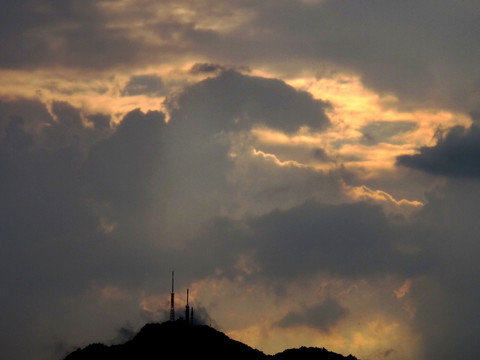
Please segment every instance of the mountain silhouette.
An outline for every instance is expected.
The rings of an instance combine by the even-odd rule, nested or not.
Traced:
[[[122,344],[109,346],[98,343],[89,345],[82,349],[78,349],[66,356],[63,360],[148,360],[152,359],[160,360],[168,357],[182,359],[189,357],[193,359],[220,360],[314,360],[358,360],[352,355],[345,357],[322,348],[312,348],[302,347],[298,349],[290,349],[274,355],[267,355],[240,342],[230,338],[223,333],[205,325],[192,326],[181,320],[171,322],[146,324],[132,339]]]

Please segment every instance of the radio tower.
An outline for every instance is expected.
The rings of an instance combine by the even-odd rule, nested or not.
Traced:
[[[188,302],[189,293],[189,289],[187,287],[187,302],[185,310],[185,319],[187,324],[189,324],[190,316],[190,310]]]
[[[170,321],[175,321],[175,315],[174,298],[174,271],[172,271],[172,285],[171,300],[170,317]]]

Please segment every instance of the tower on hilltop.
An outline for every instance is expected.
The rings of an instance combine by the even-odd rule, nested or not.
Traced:
[[[174,271],[172,271],[172,284],[171,299],[170,316],[170,321],[175,321],[175,315],[174,298]]]
[[[187,301],[185,309],[185,320],[187,324],[189,324],[190,316],[190,310],[188,301],[189,299],[189,290],[187,287]]]

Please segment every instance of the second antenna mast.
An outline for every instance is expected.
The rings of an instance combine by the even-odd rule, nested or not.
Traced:
[[[170,317],[170,321],[175,321],[175,314],[174,297],[174,271],[172,271],[172,283],[171,300]]]

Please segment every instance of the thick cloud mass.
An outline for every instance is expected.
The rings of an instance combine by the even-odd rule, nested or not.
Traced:
[[[418,307],[413,321],[416,327],[423,335],[422,358],[428,359],[449,358],[462,354],[462,358],[475,358],[477,352],[474,337],[478,330],[478,323],[471,320],[478,316],[477,300],[480,295],[472,286],[478,281],[478,259],[480,248],[476,240],[479,228],[475,216],[479,209],[479,205],[478,190],[476,183],[452,183],[440,192],[430,195],[428,203],[414,222],[393,225],[377,208],[362,203],[349,205],[331,206],[309,203],[284,211],[276,211],[253,219],[247,223],[237,224],[224,220],[213,223],[202,244],[207,244],[214,254],[223,254],[217,259],[205,258],[203,267],[213,264],[230,270],[233,277],[237,275],[235,267],[237,254],[248,253],[254,254],[254,262],[261,271],[252,275],[266,277],[266,283],[271,284],[280,279],[284,282],[295,282],[315,274],[330,273],[345,278],[371,279],[384,275],[399,275],[415,279],[417,286],[412,294]],[[327,303],[308,313],[294,312],[279,322],[283,326],[296,326],[302,324],[325,330],[343,317],[348,310],[335,303]],[[327,315],[324,306],[330,308]]]
[[[427,225],[420,235],[424,238],[430,237],[435,243],[437,263],[426,275],[425,282],[415,291],[415,295],[418,300],[418,315],[415,320],[422,333],[427,334],[424,343],[424,358],[429,359],[437,358],[446,359],[454,357],[472,359],[478,356],[478,350],[473,344],[475,335],[479,330],[479,323],[472,319],[477,319],[480,314],[477,306],[473,305],[479,301],[480,294],[472,285],[478,282],[478,259],[480,255],[480,247],[478,243],[478,235],[479,227],[475,214],[478,214],[480,201],[477,181],[456,180],[449,182],[447,186],[440,191],[429,195],[429,201],[427,205],[422,211],[422,217]]]
[[[303,126],[318,130],[326,128],[330,122],[325,112],[330,104],[313,98],[310,94],[298,91],[281,81],[244,75],[232,70],[226,70],[217,77],[204,80],[167,99],[165,103],[171,118],[168,124],[169,135],[166,139],[165,154],[166,168],[165,199],[170,214],[178,214],[169,220],[170,224],[179,223],[178,227],[185,228],[184,222],[188,221],[190,227],[220,213],[232,214],[242,210],[244,205],[255,213],[257,208],[271,209],[274,202],[291,203],[288,199],[289,187],[292,193],[304,192],[306,196],[312,196],[302,189],[297,189],[290,184],[299,180],[315,191],[318,183],[328,185],[330,189],[338,185],[331,185],[337,181],[312,170],[311,177],[304,179],[303,175],[297,176],[293,168],[280,168],[253,155],[254,149],[249,131],[256,126],[264,126],[292,134]],[[298,203],[298,197],[294,195],[293,203]]]
[[[404,100],[400,104],[421,107],[436,105],[466,111],[478,110],[478,76],[479,40],[478,3],[474,0],[464,0],[452,6],[451,1],[401,1],[299,1],[274,0],[259,2],[232,1],[227,4],[217,0],[194,3],[181,0],[176,8],[167,1],[143,1],[140,6],[134,2],[121,3],[71,0],[12,1],[4,0],[0,17],[3,50],[0,56],[1,68],[39,68],[58,65],[86,69],[103,69],[159,63],[167,64],[188,56],[207,60],[204,64],[221,62],[270,68],[290,74],[299,74],[303,71],[343,70],[358,73],[367,85],[383,93],[392,93]],[[197,67],[195,71],[211,71],[207,66]]]
[[[1,262],[2,266],[1,277],[2,287],[7,295],[1,298],[3,313],[1,348],[6,350],[5,358],[24,357],[33,357],[38,350],[38,338],[35,334],[40,332],[41,313],[51,311],[46,303],[62,293],[71,293],[80,284],[84,284],[96,270],[95,257],[86,256],[97,250],[96,242],[92,240],[92,231],[96,226],[96,221],[82,202],[79,193],[81,188],[78,173],[82,155],[78,148],[72,144],[67,144],[59,151],[49,151],[43,148],[36,148],[36,139],[22,129],[23,120],[15,118],[9,122],[0,146],[1,200],[2,223],[0,232],[2,241]],[[19,338],[33,344],[24,349],[14,345]],[[63,123],[54,124],[52,120],[51,125],[61,127]],[[85,260],[90,266],[85,268],[82,264]]]
[[[133,110],[113,129],[107,116],[96,114],[88,116],[66,102],[53,102],[50,111],[38,101],[2,101],[0,123],[3,129],[0,148],[2,226],[1,281],[8,294],[0,300],[4,313],[2,346],[6,358],[31,358],[40,352],[41,345],[63,330],[74,342],[96,341],[85,336],[85,330],[100,325],[112,329],[122,326],[125,317],[138,311],[133,296],[124,294],[113,285],[134,293],[154,283],[175,264],[183,268],[186,281],[197,281],[222,274],[232,282],[240,276],[261,284],[284,284],[274,290],[279,294],[299,279],[321,275],[357,281],[391,276],[414,279],[427,293],[417,288],[411,293],[419,308],[411,325],[424,334],[423,349],[425,359],[432,359],[440,353],[456,353],[459,345],[467,358],[476,355],[473,337],[479,326],[469,320],[478,314],[476,307],[479,294],[469,286],[476,281],[478,245],[476,241],[478,204],[476,183],[449,183],[447,187],[429,195],[427,204],[413,220],[392,222],[379,207],[362,202],[332,205],[316,201],[304,202],[305,183],[327,186],[322,173],[273,165],[264,158],[252,158],[241,153],[236,157],[229,156],[237,136],[260,124],[290,132],[304,125],[320,128],[329,124],[322,103],[280,82],[228,72],[189,88],[169,102],[170,120],[166,124],[163,112]],[[300,312],[292,310],[276,323],[283,328],[302,325],[328,332],[348,319],[351,310],[332,296]],[[261,190],[267,193],[287,178],[290,191],[278,191],[284,200],[283,207],[265,195],[262,211],[233,219],[227,215],[245,198],[246,188],[228,178],[239,169],[239,163],[245,174],[255,174],[254,179],[266,178]],[[292,108],[303,108],[303,116],[277,119],[280,110],[271,107],[272,99],[284,99],[288,96]],[[101,315],[111,298],[123,299],[115,316]],[[473,136],[477,130],[473,128],[464,134],[450,133],[443,142],[461,145],[451,139]],[[33,345],[29,349],[16,347],[13,338],[27,338]],[[79,318],[97,315],[76,331]],[[88,333],[92,336],[107,336],[108,328]],[[91,297],[92,289],[99,288],[102,301]],[[306,191],[311,195],[315,185]]]
[[[123,120],[112,136],[94,146],[91,150],[84,169],[86,184],[90,185],[96,199],[125,209],[142,207],[148,201],[151,196],[149,192],[154,176],[161,165],[162,145],[162,138],[165,125],[164,114],[159,112],[149,112],[144,114],[139,110],[134,110],[125,116]]]
[[[473,125],[468,129],[461,127],[456,127],[448,131],[446,135],[439,138],[438,143],[432,147],[424,147],[420,148],[418,154],[412,155],[404,155],[397,158],[397,164],[422,170],[429,173],[458,178],[480,178],[480,165],[478,160],[480,157],[480,129],[477,125]]]
[[[76,67],[101,68],[109,67],[113,64],[123,63],[132,61],[141,47],[135,41],[130,41],[126,33],[121,30],[108,28],[106,17],[99,12],[96,1],[89,0],[80,2],[75,0],[44,0],[33,2],[26,0],[15,1],[3,0],[2,5],[3,12],[0,16],[0,31],[3,47],[0,57],[0,65],[4,68],[23,68],[58,65],[72,65]],[[125,45],[129,50],[125,52]]]
[[[325,112],[331,106],[326,102],[314,99],[311,94],[299,91],[279,80],[248,76],[229,69],[216,78],[205,80],[189,88],[179,97],[172,98],[167,101],[168,107],[178,122],[187,122],[193,126],[198,122],[203,127],[210,124],[209,132],[250,129],[254,125],[262,125],[286,132],[294,132],[304,125],[316,130],[320,130],[328,126],[330,122]]]
[[[379,207],[363,203],[344,205],[324,205],[314,202],[308,202],[297,207],[281,211],[275,211],[253,219],[246,224],[233,222],[224,219],[213,222],[205,237],[210,249],[216,249],[213,254],[225,254],[232,250],[225,258],[204,261],[216,264],[235,264],[235,254],[253,251],[262,271],[262,275],[272,279],[280,278],[294,280],[310,274],[324,272],[334,275],[352,279],[363,278],[388,273],[410,276],[426,273],[435,264],[434,248],[428,239],[417,238],[416,234],[421,232],[419,225],[406,228],[402,225],[395,225],[389,222]],[[225,233],[229,233],[229,240],[225,241],[221,240]],[[405,250],[409,248],[415,248],[415,252]]]
[[[241,132],[259,123],[294,131],[303,125],[321,127],[329,123],[324,111],[325,104],[278,81],[244,76],[238,73],[230,72],[191,87],[176,99],[178,107],[172,113],[168,124],[162,112],[134,110],[124,116],[120,123],[112,129],[108,116],[97,114],[87,115],[67,102],[53,102],[49,108],[35,100],[2,101],[0,105],[0,171],[2,179],[0,190],[2,219],[0,228],[1,246],[2,288],[9,294],[0,300],[4,316],[2,323],[2,347],[5,358],[47,358],[51,348],[40,350],[41,345],[55,337],[60,337],[60,342],[85,341],[85,333],[74,325],[83,315],[70,306],[100,311],[102,303],[90,298],[94,289],[99,289],[101,296],[132,299],[118,291],[112,284],[134,291],[163,272],[167,273],[173,264],[185,267],[186,277],[193,280],[210,274],[210,267],[200,268],[194,254],[186,256],[172,250],[184,247],[204,221],[221,213],[221,208],[236,203],[227,197],[234,185],[228,179],[228,173],[232,168],[229,137],[219,138],[218,134],[236,129],[235,117],[244,115],[240,128]],[[90,336],[100,335],[110,323],[112,328],[118,327],[119,316],[127,315],[122,310],[111,319],[100,316],[87,322],[92,328],[99,326]],[[300,119],[281,117],[278,109],[273,108],[273,101],[288,101],[296,110],[306,109]],[[11,339],[25,338],[32,346],[21,348]]]
[[[105,128],[99,129],[84,126],[78,110],[65,103],[53,104],[52,111],[56,116],[55,121],[38,102],[23,101],[20,109],[17,103],[2,103],[4,110],[17,115],[5,120],[7,124],[0,145],[0,169],[2,180],[0,193],[2,218],[0,227],[1,247],[1,282],[6,295],[1,300],[3,312],[1,348],[5,350],[5,358],[47,357],[38,345],[57,332],[55,324],[62,326],[58,318],[71,319],[75,312],[68,309],[69,296],[78,295],[80,301],[85,290],[94,282],[112,281],[116,278],[125,281],[132,278],[131,266],[141,272],[149,267],[149,258],[130,257],[133,243],[118,241],[114,247],[102,226],[103,206],[113,210],[111,216],[116,220],[127,211],[137,214],[144,197],[145,184],[151,171],[152,151],[157,155],[156,142],[148,142],[148,135],[157,136],[164,124],[163,116],[154,114],[131,113],[109,139],[105,139]],[[27,347],[18,347],[19,339],[31,344]],[[32,115],[32,109],[41,110],[38,117]],[[51,314],[57,321],[46,320]]]
[[[249,24],[251,37],[240,31],[234,34],[232,41],[236,42],[238,51],[233,50],[227,54],[246,61],[258,59],[264,63],[272,63],[292,72],[309,67],[310,62],[326,63],[360,72],[364,82],[382,93],[394,93],[407,103],[416,105],[435,104],[469,111],[478,107],[478,68],[475,64],[478,57],[479,27],[477,19],[478,5],[475,1],[463,1],[454,6],[448,1],[438,1],[433,4],[429,0],[413,1],[341,1],[329,0],[316,2],[288,1],[266,1],[256,9],[259,15]],[[286,63],[279,61],[287,51],[293,54]]]

